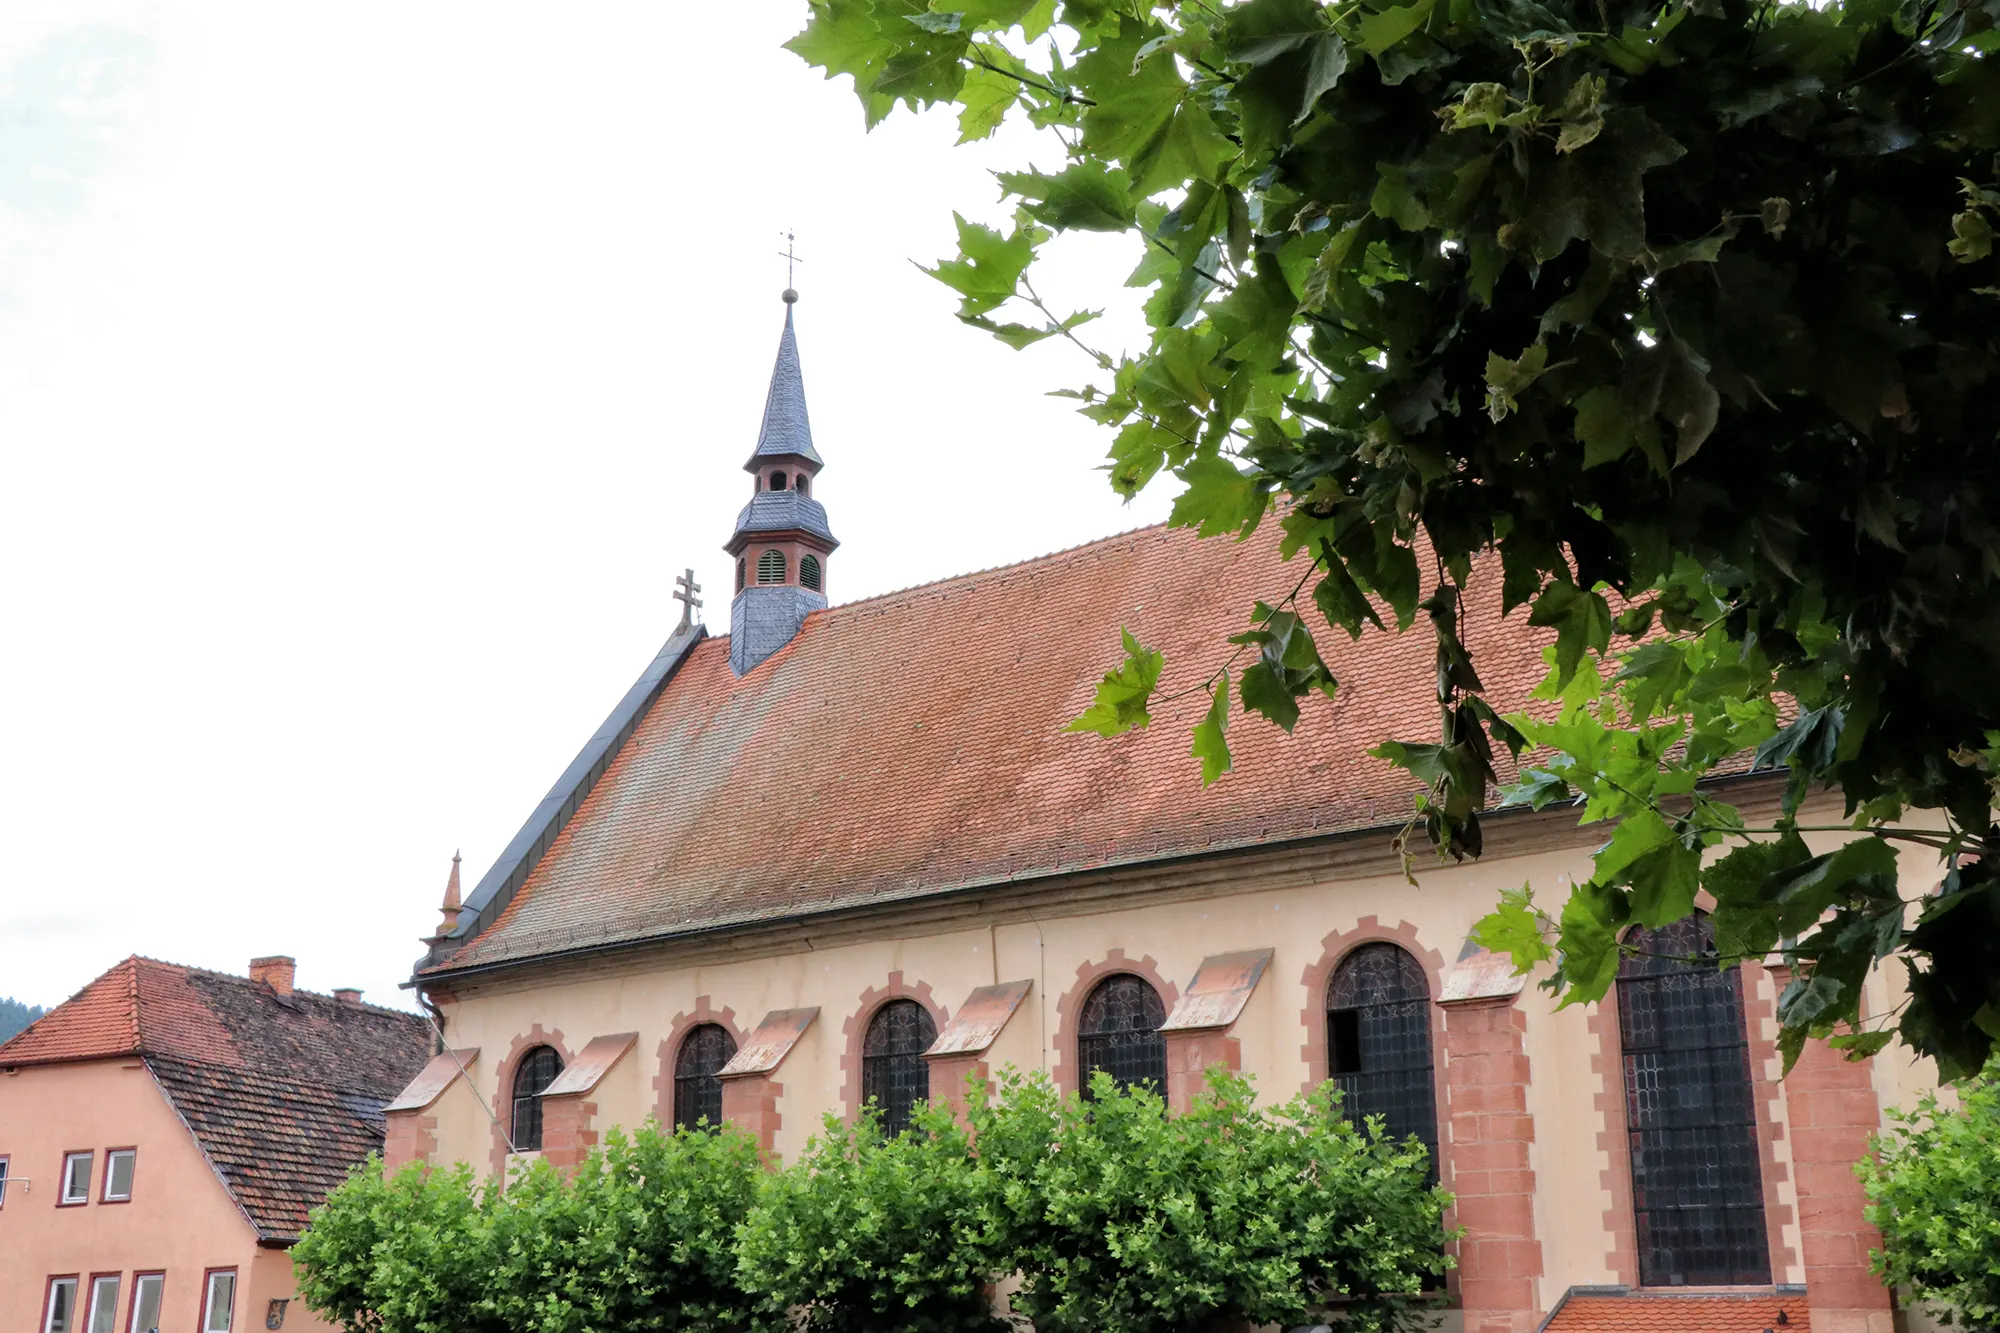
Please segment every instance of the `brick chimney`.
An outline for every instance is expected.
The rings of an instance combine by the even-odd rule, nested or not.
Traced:
[[[356,1007],[360,1007],[362,1002],[362,991],[358,988],[335,988],[332,993],[335,999],[342,1004]]]
[[[293,992],[296,966],[295,958],[280,955],[252,958],[249,969],[250,980],[266,984],[279,995],[289,995]]]

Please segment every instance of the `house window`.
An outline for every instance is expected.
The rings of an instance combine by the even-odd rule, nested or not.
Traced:
[[[212,1270],[206,1273],[200,1333],[229,1333],[233,1326],[233,1314],[236,1292],[236,1270]]]
[[[1166,1042],[1159,1029],[1165,1020],[1165,1009],[1158,992],[1143,978],[1130,974],[1116,974],[1100,982],[1086,1000],[1079,1017],[1077,1045],[1083,1095],[1089,1099],[1092,1075],[1102,1069],[1123,1089],[1142,1085],[1163,1096],[1166,1089]]]
[[[63,1162],[62,1189],[59,1206],[83,1204],[88,1202],[94,1154],[88,1151],[65,1154]]]
[[[73,1275],[50,1278],[47,1290],[42,1328],[43,1333],[78,1333],[76,1312],[79,1278]]]
[[[160,1318],[163,1299],[164,1273],[135,1273],[130,1319],[126,1333],[159,1333]]]
[[[675,1066],[674,1124],[681,1129],[716,1128],[722,1123],[722,1086],[718,1073],[736,1053],[737,1045],[727,1030],[720,1025],[710,1023],[694,1027],[682,1038]]]
[[[862,1051],[862,1094],[864,1103],[873,1103],[878,1110],[883,1131],[893,1137],[908,1129],[914,1105],[929,1098],[929,1070],[923,1054],[937,1038],[934,1021],[923,1005],[911,999],[894,999],[881,1006],[871,1018],[865,1033]]]
[[[1718,967],[1712,928],[1704,915],[1696,914],[1658,930],[1636,929],[1625,941],[1635,951],[1620,964],[1617,997],[1640,1275],[1644,1286],[1763,1285],[1771,1280],[1740,970]]]
[[[800,567],[800,580],[803,586],[811,590],[817,591],[821,589],[822,580],[820,563],[817,557],[811,554],[801,556]]]
[[[10,1162],[9,1158],[0,1155],[0,1207],[4,1207],[6,1192],[6,1187]]]
[[[118,1202],[129,1201],[132,1195],[136,1158],[136,1149],[113,1149],[108,1151],[101,1200],[105,1202]]]
[[[1380,1116],[1389,1137],[1397,1141],[1415,1136],[1430,1154],[1430,1180],[1438,1179],[1437,1132],[1431,998],[1423,969],[1408,952],[1390,943],[1372,943],[1353,950],[1336,967],[1326,996],[1329,1072],[1342,1094],[1341,1113],[1358,1125],[1368,1116]]]
[[[121,1279],[119,1274],[93,1275],[91,1281],[87,1325],[87,1333],[116,1333],[117,1311]]]
[[[760,585],[779,584],[785,582],[786,572],[786,558],[782,551],[770,548],[760,555],[757,567],[757,581]]]
[[[512,1141],[515,1152],[541,1151],[543,1132],[543,1111],[541,1095],[561,1073],[564,1061],[552,1047],[540,1046],[532,1049],[523,1056],[515,1074],[512,1095]]]

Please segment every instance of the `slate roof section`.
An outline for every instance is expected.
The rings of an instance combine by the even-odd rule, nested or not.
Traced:
[[[840,544],[830,531],[825,509],[817,500],[793,490],[780,491],[759,491],[739,514],[732,540],[725,549],[737,551],[743,543],[735,539],[758,533],[800,531],[822,538],[831,551]]]
[[[786,305],[785,322],[771,379],[757,445],[745,469],[755,471],[761,459],[795,455],[816,464],[823,463],[813,445],[793,324],[792,303]]]
[[[677,628],[534,810],[464,902],[453,928],[440,938],[459,939],[476,933],[500,915],[587,797],[691,649],[707,632],[700,624]]]
[[[1572,1295],[1564,1301],[1540,1333],[1767,1333],[1781,1327],[1785,1333],[1811,1333],[1810,1314],[1805,1297],[1767,1294],[1745,1295],[1681,1296],[1662,1293],[1642,1295]],[[1786,1321],[1778,1319],[1782,1310]]]
[[[428,1029],[419,1016],[300,991],[282,995],[255,980],[136,957],[123,961],[0,1048],[0,1068],[122,1057],[141,1058],[264,1243],[288,1244],[302,1232],[307,1214],[360,1161],[384,1143],[383,1109],[423,1067],[432,1055]]]
[[[1235,714],[1236,770],[1203,792],[1188,735],[1208,701],[1197,692],[1161,706],[1151,727],[1110,740],[1061,730],[1091,702],[1098,679],[1118,661],[1121,626],[1166,655],[1163,695],[1187,691],[1221,665],[1256,600],[1281,601],[1299,572],[1278,559],[1276,523],[1245,540],[1198,540],[1187,529],[1147,528],[1035,560],[811,613],[790,643],[740,678],[731,673],[727,640],[699,642],[505,912],[430,974],[696,933],[1072,872],[1402,823],[1411,814],[1415,783],[1365,752],[1384,738],[1436,739],[1433,636],[1319,634],[1342,687],[1336,699],[1308,698],[1295,734]],[[1539,652],[1550,635],[1499,615],[1498,568],[1480,567],[1469,592],[1466,633],[1497,708],[1519,708],[1544,671]]]

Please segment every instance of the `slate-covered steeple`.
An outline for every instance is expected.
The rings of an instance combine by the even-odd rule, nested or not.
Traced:
[[[741,677],[791,640],[812,610],[826,607],[827,558],[839,546],[828,525],[825,510],[811,494],[823,463],[812,442],[793,321],[797,293],[789,288],[783,293],[786,314],[757,444],[744,468],[753,475],[753,497],[740,514],[726,550],[735,560],[735,594],[731,609],[731,667]]]

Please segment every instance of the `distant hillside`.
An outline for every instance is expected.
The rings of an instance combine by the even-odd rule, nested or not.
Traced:
[[[8,997],[0,997],[0,1041],[6,1040],[25,1028],[44,1014],[45,1010],[38,1006],[30,1006]]]

